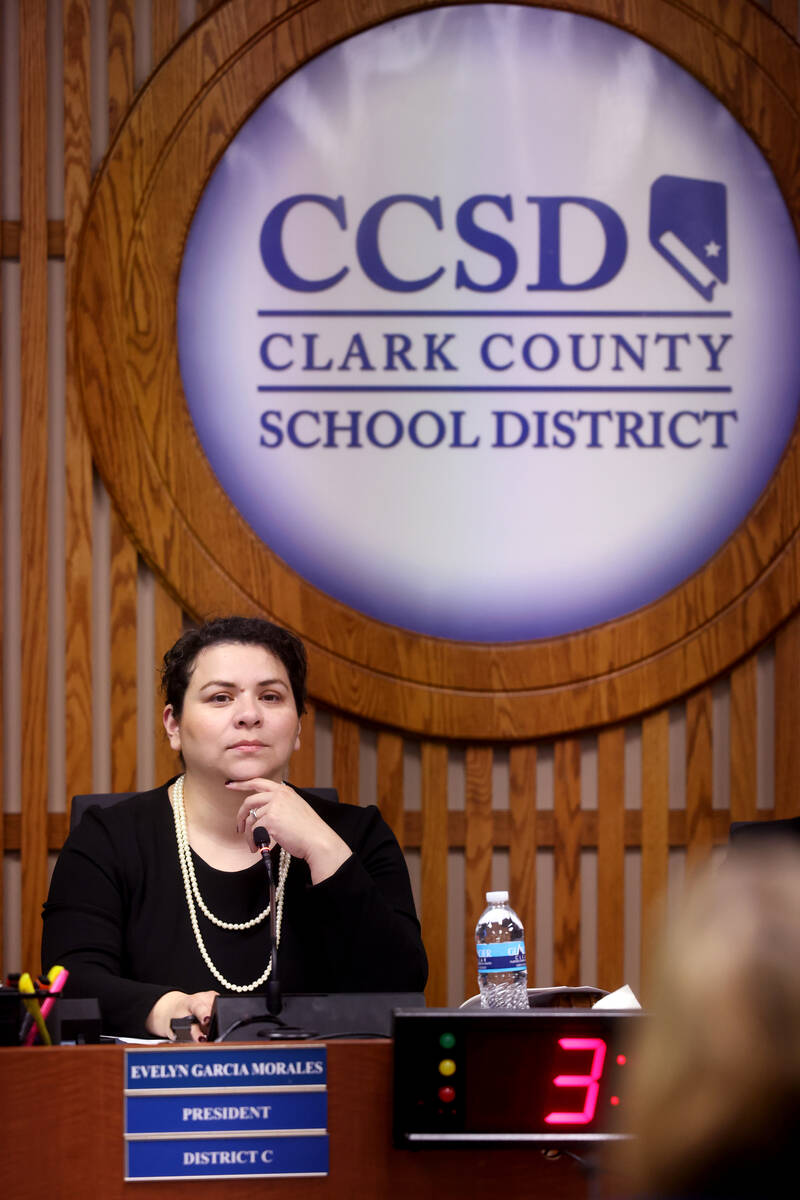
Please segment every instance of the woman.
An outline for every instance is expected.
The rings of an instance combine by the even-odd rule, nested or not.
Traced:
[[[636,1054],[631,1054],[631,1084],[627,1102],[631,1132],[638,1135],[623,1146],[620,1165],[631,1172],[640,1195],[711,1200],[746,1200],[790,1194],[800,1136],[800,855],[796,850],[767,843],[732,853],[716,872],[709,870],[693,880],[661,946],[655,969],[653,1002]]]
[[[229,617],[186,631],[165,657],[161,679],[166,701],[163,718],[170,745],[181,757],[185,772],[169,784],[105,808],[90,808],[67,841],[56,865],[44,912],[43,963],[62,963],[70,972],[67,994],[98,997],[106,1033],[170,1037],[173,1018],[194,1016],[198,1037],[205,1037],[215,995],[265,991],[269,967],[265,872],[251,834],[256,825],[267,828],[276,876],[280,984],[285,992],[422,990],[428,971],[405,863],[396,840],[374,806],[365,808],[323,801],[284,782],[291,754],[298,747],[305,702],[306,659],[302,643],[288,631],[259,619]]]

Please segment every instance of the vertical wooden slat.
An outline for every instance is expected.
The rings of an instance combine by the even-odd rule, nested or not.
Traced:
[[[359,804],[359,726],[357,721],[340,714],[335,714],[332,721],[333,757],[333,785],[338,789],[341,802]]]
[[[300,748],[292,755],[290,770],[290,780],[299,787],[313,787],[316,782],[316,763],[315,744],[316,710],[312,702],[307,701],[306,710],[302,717],[300,741]],[[320,786],[332,786],[332,780],[319,780]]]
[[[536,864],[537,848],[536,815],[536,777],[537,751],[535,745],[513,745],[509,752],[509,803],[511,827],[511,843],[509,850],[510,900],[524,925],[529,986],[537,986],[534,975],[536,958]]]
[[[136,628],[137,556],[116,509],[112,507],[111,520],[110,598],[111,662],[111,769],[113,790],[134,790],[136,786],[136,664]],[[107,12],[108,44],[108,92],[109,138],[113,137],[128,109],[134,93],[134,70],[133,0],[109,0]]]
[[[88,201],[91,173],[90,60],[90,0],[67,0],[63,12],[64,50],[64,238],[66,291],[65,466],[65,503],[64,526],[65,562],[65,693],[66,745],[65,778],[67,798],[92,791],[93,779],[92,701],[92,460],[79,391],[75,355],[75,313],[73,294],[80,231]]]
[[[797,784],[800,779],[800,685],[800,612],[789,620],[776,635],[775,646],[775,818],[785,818],[800,815],[800,789]]]
[[[466,833],[465,856],[466,878],[465,882],[464,973],[464,996],[472,996],[476,990],[475,926],[486,904],[485,897],[492,884],[492,773],[493,751],[490,746],[468,746],[465,757],[465,801]]]
[[[730,818],[735,821],[756,819],[757,812],[757,656],[753,654],[730,673]]]
[[[400,845],[404,847],[403,763],[403,738],[398,734],[380,731],[377,740],[377,803],[384,818],[392,829]]]
[[[109,139],[113,137],[127,111],[134,93],[135,66],[134,57],[134,14],[135,0],[108,0],[108,86],[109,108]]]
[[[22,961],[32,971],[38,966],[41,931],[40,907],[47,888],[47,822],[48,757],[42,722],[48,704],[48,522],[47,518],[48,440],[47,346],[48,342],[46,168],[47,0],[31,0],[19,6],[21,206],[20,260],[21,350],[21,540],[23,564],[21,586],[21,657],[25,680],[21,693],[21,754]]]
[[[3,754],[4,750],[3,706],[0,702],[0,968],[5,964],[4,929],[3,909],[5,892],[4,879],[5,849],[4,824],[5,799]],[[4,435],[4,419],[2,330],[3,321],[2,288],[0,285],[0,471],[5,460],[2,452]],[[4,612],[3,605],[5,570],[5,546],[3,533],[4,529],[3,523],[0,519],[0,629],[4,628]],[[0,263],[2,263],[3,243],[2,197],[3,193],[3,128],[0,120]],[[5,669],[2,638],[0,638],[0,697],[3,697],[3,677]],[[4,27],[0,20],[0,64],[5,62],[4,51]],[[0,489],[0,503],[2,503],[2,489]]]
[[[421,794],[422,816],[421,862],[421,917],[423,936],[429,963],[429,978],[425,997],[429,1006],[441,1007],[447,1005],[447,959],[448,937],[447,907],[448,833],[447,747],[443,744],[423,742],[421,749]]]
[[[710,855],[713,842],[712,825],[712,689],[708,686],[688,697],[686,707],[686,752],[687,866],[692,872],[703,865]]]
[[[154,67],[158,64],[178,39],[179,29],[179,16],[180,4],[179,0],[153,0],[151,16],[151,44]]]
[[[641,968],[642,990],[646,988],[653,939],[662,917],[668,879],[669,827],[669,711],[665,709],[645,717],[642,724],[642,785],[641,922]]]
[[[621,727],[601,731],[597,740],[598,777],[597,786],[598,823],[597,874],[597,947],[598,985],[608,990],[614,990],[625,982],[624,957],[624,923],[625,901],[624,872],[624,793],[625,730]]]
[[[580,984],[580,930],[581,908],[580,859],[580,742],[576,737],[555,742],[554,767],[554,819],[555,823],[554,864],[554,982],[557,986],[572,986]]]
[[[112,791],[134,791],[137,786],[137,583],[138,563],[137,556],[116,508],[111,509],[110,563],[111,598],[110,611],[111,715],[111,763]]]
[[[154,582],[154,644],[153,689],[154,770],[156,783],[164,782],[180,770],[180,760],[170,747],[163,727],[163,716],[164,701],[160,685],[160,673],[164,654],[175,642],[182,632],[183,624],[183,615],[181,607],[157,576]]]

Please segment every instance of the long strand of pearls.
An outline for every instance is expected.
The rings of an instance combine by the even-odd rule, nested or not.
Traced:
[[[265,970],[259,978],[246,985],[233,984],[223,976],[211,959],[200,932],[194,898],[206,917],[219,927],[232,931],[242,931],[255,926],[269,916],[269,905],[254,919],[240,923],[224,922],[211,913],[203,901],[197,884],[187,832],[184,803],[184,775],[176,780],[173,789],[173,811],[179,858],[191,923],[197,945],[203,959],[211,973],[227,990],[242,993],[254,990],[267,980],[271,972],[271,957]],[[279,863],[279,875],[276,893],[276,917],[277,943],[279,946],[282,924],[285,883],[292,857],[281,847]]]

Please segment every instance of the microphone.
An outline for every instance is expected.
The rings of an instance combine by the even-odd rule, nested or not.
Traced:
[[[270,837],[269,832],[262,826],[260,825],[253,828],[252,834],[254,842],[261,852],[263,857],[264,850],[268,848]]]
[[[270,909],[269,918],[269,931],[271,968],[270,977],[267,983],[267,1010],[273,1017],[280,1013],[282,1008],[281,990],[277,975],[277,923],[275,886],[269,849],[270,836],[265,827],[260,825],[253,828],[252,833],[253,839],[260,852],[267,871]]]

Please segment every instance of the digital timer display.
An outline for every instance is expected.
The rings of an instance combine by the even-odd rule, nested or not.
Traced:
[[[616,1130],[619,1123],[619,1091],[624,1089],[623,1066],[627,1065],[627,1055],[609,1055],[609,1041],[604,1037],[560,1034],[560,1029],[550,1030],[551,1022],[545,1022],[546,1033],[538,1021],[534,1028],[522,1030],[472,1030],[465,1035],[465,1129],[493,1131],[523,1131],[543,1129]],[[563,1029],[563,1020],[555,1023]]]
[[[627,1136],[626,1088],[633,1035],[642,1014],[538,1009],[526,1013],[424,1010],[395,1017],[395,1139],[397,1144],[445,1145],[455,1142],[536,1142],[553,1145],[609,1140]]]

